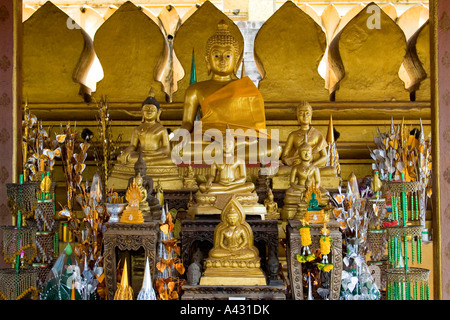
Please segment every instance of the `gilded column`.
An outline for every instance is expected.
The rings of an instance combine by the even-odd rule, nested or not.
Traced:
[[[18,181],[18,169],[20,169],[20,162],[21,154],[20,150],[21,136],[21,43],[22,35],[21,31],[22,23],[22,0],[0,0],[0,115],[0,221],[0,225],[11,225],[11,216],[7,207],[6,183]],[[4,259],[0,256],[0,266],[4,265]]]
[[[450,195],[448,191],[450,187],[450,2],[443,0],[434,0],[430,2],[431,41],[432,91],[433,151],[433,191],[434,195],[433,204],[433,240],[435,261],[434,266],[434,285],[435,289],[434,299],[450,300]]]

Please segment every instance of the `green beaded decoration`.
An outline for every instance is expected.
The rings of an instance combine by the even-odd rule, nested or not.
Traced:
[[[422,263],[422,240],[419,236],[418,241],[418,263]]]
[[[412,191],[410,196],[411,200],[411,220],[412,220],[416,219],[414,217],[414,199]]]
[[[417,193],[414,194],[415,198],[415,206],[416,216],[416,220],[420,219],[419,218],[419,210],[418,197]]]

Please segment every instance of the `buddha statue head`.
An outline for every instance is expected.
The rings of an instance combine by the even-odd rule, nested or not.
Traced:
[[[159,122],[160,120],[160,115],[162,111],[160,107],[160,105],[154,96],[153,89],[151,89],[151,90],[148,97],[143,101],[142,106],[142,118],[141,122]]]
[[[305,126],[309,126],[311,122],[312,116],[312,108],[310,104],[306,101],[304,101],[297,105],[296,111],[297,113],[297,119],[299,124]]]
[[[139,173],[142,177],[146,176],[147,168],[146,162],[144,160],[142,156],[142,152],[139,152],[139,156],[137,162],[136,160],[134,167],[136,177]]]
[[[310,162],[313,158],[311,145],[307,142],[307,134],[305,134],[304,142],[298,147],[298,152],[300,159],[304,162]]]
[[[208,75],[212,72],[220,76],[224,76],[235,75],[238,69],[241,56],[241,49],[239,43],[229,30],[229,26],[222,19],[218,25],[215,34],[213,35],[207,40],[205,57],[207,65]]]
[[[242,207],[238,201],[236,200],[234,196],[232,196],[232,197],[222,212],[221,217],[222,222],[226,224],[231,226],[235,226],[241,224],[245,221],[245,214]]]

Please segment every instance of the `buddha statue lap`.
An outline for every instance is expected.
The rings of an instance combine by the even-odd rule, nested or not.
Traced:
[[[264,102],[261,94],[258,89],[248,77],[237,78],[235,74],[239,67],[242,50],[238,42],[231,34],[226,23],[222,20],[218,25],[216,33],[208,39],[205,56],[208,70],[212,75],[210,79],[191,84],[186,90],[185,97],[181,130],[174,132],[174,142],[179,141],[181,136],[183,141],[175,144],[173,153],[180,157],[180,162],[197,163],[205,163],[202,154],[206,155],[206,147],[213,157],[216,152],[220,152],[220,142],[215,149],[210,147],[212,141],[217,141],[218,134],[224,137],[227,127],[233,130],[243,139],[237,139],[236,149],[245,148],[245,162],[260,163],[261,156],[279,158],[280,152],[278,141],[274,144],[266,132],[266,128]],[[199,121],[195,121],[199,113],[200,108],[202,117]],[[252,144],[257,144],[254,149]]]
[[[226,202],[234,195],[243,206],[246,214],[259,214],[263,220],[266,212],[265,207],[258,203],[258,196],[255,190],[255,185],[251,182],[247,182],[245,161],[233,153],[235,145],[235,140],[233,136],[232,138],[226,140],[223,146],[223,151],[221,161],[216,161],[211,164],[211,170],[210,175],[206,182],[199,185],[199,189],[195,198],[195,204],[191,205],[188,210],[188,214],[192,217],[203,214],[220,214]]]
[[[311,147],[312,157],[312,164],[319,169],[322,183],[323,186],[330,189],[337,189],[340,183],[340,179],[337,173],[337,169],[332,166],[326,166],[328,158],[327,149],[327,141],[319,130],[311,126],[312,108],[310,104],[306,102],[302,102],[297,107],[297,118],[300,128],[294,131],[289,134],[284,148],[281,155],[282,164],[278,169],[277,175],[273,177],[273,189],[284,189],[290,187],[290,181],[289,179],[291,168],[301,161],[298,149],[306,140]]]
[[[281,217],[283,220],[292,219],[297,219],[302,218],[308,207],[308,201],[306,201],[305,196],[307,191],[311,186],[315,186],[322,194],[320,205],[327,206],[329,199],[328,191],[320,186],[321,182],[321,173],[318,167],[314,164],[312,150],[313,150],[306,137],[305,140],[297,149],[300,159],[292,168],[290,175],[290,187],[286,190],[283,207],[281,213]]]
[[[115,189],[124,189],[127,185],[130,177],[134,177],[134,165],[141,155],[147,166],[148,176],[154,179],[159,179],[165,189],[181,189],[183,184],[178,173],[178,168],[172,160],[170,156],[170,149],[169,136],[166,128],[160,124],[159,118],[162,111],[158,102],[151,93],[149,97],[142,103],[142,123],[133,130],[129,146],[125,148],[117,158],[117,162],[112,171],[111,175],[108,180],[108,187],[114,186]]]
[[[200,280],[200,285],[266,285],[266,279],[260,267],[259,251],[254,245],[254,240],[253,233],[250,226],[245,220],[245,214],[242,206],[236,198],[232,197],[226,205],[221,214],[221,221],[214,230],[213,248],[209,252],[208,257],[205,262],[206,268],[203,276]]]

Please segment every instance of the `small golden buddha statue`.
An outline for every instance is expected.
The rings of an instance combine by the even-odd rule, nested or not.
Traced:
[[[272,191],[269,187],[267,197],[264,201],[264,205],[266,209],[267,213],[266,219],[278,219],[280,218],[280,214],[278,211],[278,206],[277,202],[274,201],[274,196]]]
[[[210,176],[206,182],[207,183],[200,184],[199,188],[200,192],[212,194],[219,193],[250,193],[254,191],[255,187],[252,182],[246,182],[247,177],[246,174],[246,168],[244,160],[234,155],[235,140],[234,138],[225,140],[223,151],[223,159],[222,163],[213,162],[211,165],[211,169]],[[217,183],[213,181],[218,180]]]
[[[129,146],[125,148],[117,158],[117,162],[112,171],[111,176],[108,180],[108,186],[114,185],[116,189],[125,188],[131,175],[134,176],[134,165],[141,156],[147,166],[148,175],[154,179],[159,178],[165,183],[167,188],[178,189],[182,187],[182,182],[178,175],[178,168],[171,159],[169,137],[167,130],[160,122],[160,116],[162,111],[158,102],[153,95],[153,90],[142,104],[142,117],[141,124],[133,129]]]
[[[207,135],[211,128],[225,136],[226,127],[235,130],[242,129],[241,136],[257,136],[256,140],[241,139],[236,147],[245,147],[246,161],[252,156],[256,163],[258,159],[258,153],[251,154],[249,144],[258,143],[258,139],[266,139],[267,150],[257,151],[262,155],[270,156],[275,151],[277,158],[280,152],[278,143],[272,144],[266,132],[266,123],[263,97],[249,77],[236,78],[236,73],[239,67],[243,51],[238,42],[228,29],[228,25],[222,20],[217,27],[216,33],[207,40],[205,57],[208,71],[211,75],[211,79],[194,83],[187,88],[185,95],[182,123],[180,129],[184,129],[191,134],[190,142],[178,143],[174,148],[176,154],[183,155],[183,159],[189,159],[193,160],[195,155],[199,155],[194,146],[200,143],[202,152],[212,142],[203,140],[203,135]],[[194,124],[200,108],[202,118]]]
[[[252,230],[250,226],[245,220],[245,214],[242,207],[235,197],[232,197],[223,210],[221,216],[221,221],[214,230],[214,243],[213,247],[209,252],[206,262],[206,269],[204,275],[200,280],[200,285],[266,285],[266,280],[260,268],[259,250],[254,246],[254,239]]]
[[[119,222],[123,223],[143,223],[144,219],[141,210],[138,208],[143,198],[141,190],[136,183],[136,179],[134,179],[133,182],[127,190],[126,195],[126,200],[128,201],[128,205],[123,212]]]
[[[188,165],[188,168],[186,173],[184,177],[183,184],[183,188],[188,189],[198,189],[198,186],[196,180],[194,171],[191,165]]]
[[[147,201],[147,190],[143,185],[143,177],[142,177],[139,172],[135,179],[135,182],[139,189],[140,190],[142,199],[139,204],[139,208],[143,214],[143,215],[147,214],[147,216],[150,212],[150,207]]]
[[[277,176],[289,175],[291,168],[302,161],[298,151],[299,147],[306,141],[311,147],[311,151],[312,157],[311,164],[318,168],[319,168],[321,177],[327,180],[327,187],[337,188],[339,184],[340,180],[337,174],[336,168],[332,166],[326,166],[328,158],[327,149],[328,145],[326,140],[321,132],[315,128],[311,126],[312,112],[312,107],[308,102],[304,101],[297,106],[297,118],[300,128],[294,131],[289,134],[284,148],[281,155],[281,161],[287,166],[280,166]],[[277,177],[274,177],[274,185],[280,187]]]
[[[282,210],[281,216],[283,220],[296,218],[298,206],[306,211],[308,204],[305,200],[305,192],[313,185],[320,190],[321,176],[319,169],[313,162],[312,148],[305,136],[305,141],[299,146],[297,151],[300,157],[300,162],[296,161],[296,163],[292,168],[290,175],[290,187],[286,190],[283,209]],[[322,201],[327,204],[329,197],[325,195],[327,191],[321,187],[321,193],[324,194]]]
[[[255,185],[251,182],[247,182],[246,169],[245,163],[243,159],[234,155],[235,140],[233,136],[232,138],[226,140],[223,146],[223,155],[220,161],[216,161],[211,164],[211,170],[210,175],[206,182],[199,185],[199,189],[196,195],[196,204],[191,206],[188,210],[189,216],[194,216],[197,214],[220,214],[223,207],[233,194],[244,207],[246,214],[255,214],[262,215],[262,219],[266,213],[265,207],[258,203],[258,196],[255,191]]]

